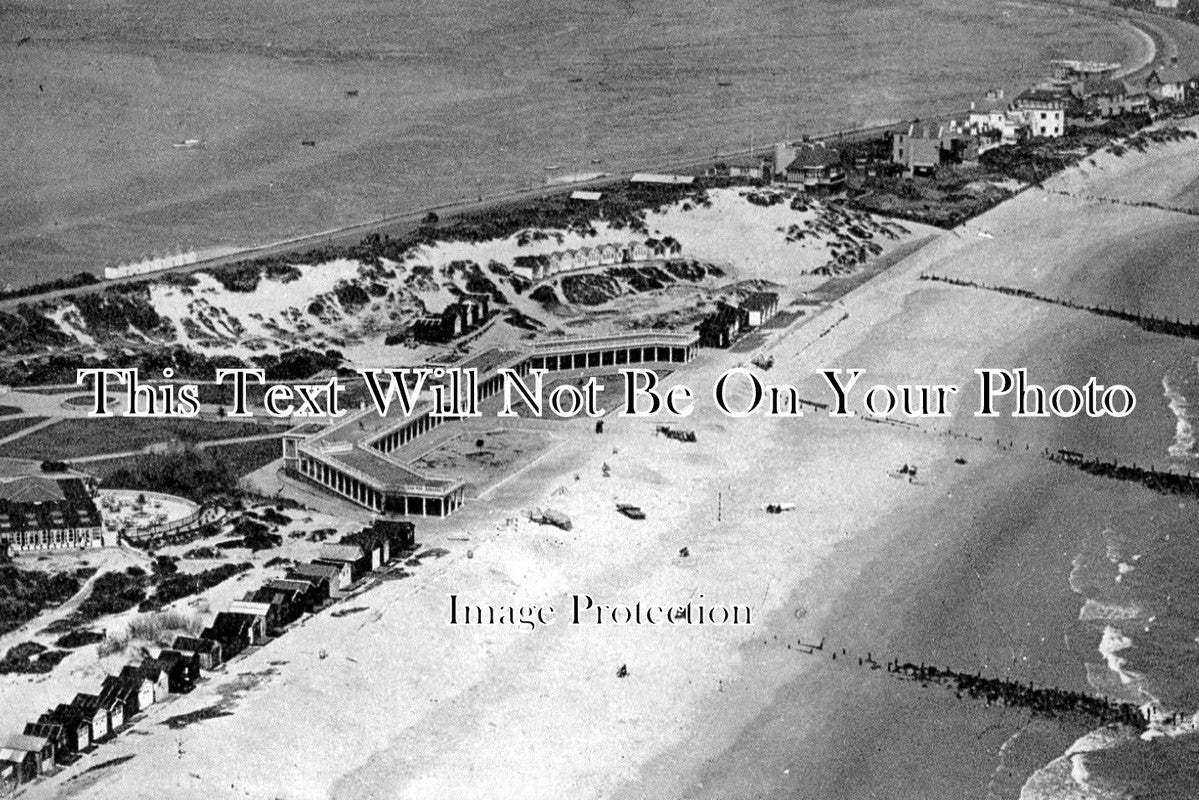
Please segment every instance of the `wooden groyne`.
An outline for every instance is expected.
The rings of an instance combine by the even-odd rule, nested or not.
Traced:
[[[1124,464],[1114,459],[1108,460],[1090,457],[1071,451],[1060,450],[1046,455],[1049,460],[1071,466],[1089,474],[1121,481],[1138,483],[1146,488],[1161,494],[1199,497],[1199,478],[1188,473],[1164,472],[1152,467],[1141,467],[1134,463]]]
[[[1149,332],[1188,339],[1199,339],[1199,325],[1194,322],[1140,314],[1123,309],[1097,305],[1087,305],[1065,299],[1046,296],[1029,290],[1006,286],[986,284],[927,273],[920,276],[920,280],[939,282],[955,286],[978,289],[1049,304],[1133,323]]]

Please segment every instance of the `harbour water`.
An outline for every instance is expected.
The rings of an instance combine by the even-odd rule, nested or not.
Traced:
[[[10,80],[0,86],[0,148],[19,155],[0,164],[0,283],[23,285],[161,250],[256,245],[433,204],[539,184],[559,173],[624,171],[803,134],[815,134],[959,109],[988,87],[1018,88],[1043,75],[1053,58],[1121,60],[1145,45],[1136,30],[1058,7],[982,0],[753,0],[716,4],[692,0],[523,3],[514,0],[292,5],[282,26],[276,4],[260,1],[128,3],[117,12],[97,0],[84,0],[70,8],[23,6],[5,10],[7,28],[31,39],[3,56]]]

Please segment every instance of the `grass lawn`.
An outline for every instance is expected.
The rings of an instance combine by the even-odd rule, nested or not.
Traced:
[[[140,450],[151,444],[173,441],[198,442],[282,432],[278,426],[247,423],[176,419],[143,419],[115,417],[94,419],[66,419],[0,447],[0,455],[15,458],[67,460],[87,456]]]
[[[237,477],[241,477],[281,457],[281,441],[277,439],[212,446],[205,450],[227,464],[231,472]],[[126,456],[87,463],[86,468],[88,472],[95,475],[102,480],[107,476],[121,469],[134,469],[149,456]]]
[[[0,437],[6,437],[39,423],[47,419],[47,417],[35,416],[9,419],[0,419]]]

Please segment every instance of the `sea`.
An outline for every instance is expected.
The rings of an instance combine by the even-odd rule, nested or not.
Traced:
[[[17,286],[167,251],[253,246],[463,199],[496,195],[577,174],[644,170],[769,143],[962,109],[992,86],[1015,92],[1046,73],[1053,58],[1121,61],[1143,45],[1144,35],[1061,4],[980,0],[539,0],[295,1],[282,8],[270,0],[130,0],[115,6],[105,0],[79,0],[70,4],[3,4],[0,25],[11,41],[0,57],[7,80],[0,82],[0,149],[14,157],[0,159],[0,283]]]

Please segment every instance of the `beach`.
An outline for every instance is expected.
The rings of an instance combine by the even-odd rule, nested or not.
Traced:
[[[695,430],[696,443],[682,443],[654,434],[661,421],[610,416],[597,436],[588,423],[553,423],[554,445],[447,521],[425,521],[417,528],[422,547],[444,548],[416,577],[385,581],[352,599],[355,615],[316,615],[123,735],[79,767],[25,791],[25,797],[1036,797],[1054,770],[1042,770],[1091,730],[1084,719],[1034,719],[1023,708],[987,706],[944,687],[899,680],[858,660],[908,660],[1139,703],[1149,691],[1163,708],[1186,711],[1193,701],[1193,673],[1172,668],[1193,655],[1183,601],[1176,616],[1151,587],[1188,580],[1166,542],[1193,526],[1193,502],[1091,475],[1042,457],[1060,447],[1165,467],[1178,451],[1178,403],[1162,390],[1163,375],[1193,354],[1189,341],[1030,299],[918,279],[924,272],[990,282],[1084,302],[1104,299],[1111,286],[1137,285],[1140,312],[1193,317],[1182,263],[1151,270],[1142,259],[1145,231],[1185,235],[1191,218],[1072,194],[1147,195],[1164,204],[1182,203],[1196,177],[1194,140],[1152,149],[1144,158],[1099,157],[941,236],[840,300],[771,335],[758,349],[775,359],[761,379],[794,384],[800,397],[832,399],[819,368],[867,370],[864,383],[953,383],[962,387],[950,418],[887,424],[808,410],[803,417],[734,419],[719,413],[707,394],[717,377],[754,354],[711,350],[664,381],[700,389],[694,415],[670,424]],[[1138,413],[1125,419],[977,419],[973,369],[1024,366],[1041,383],[1126,383],[1138,395]],[[752,608],[753,625],[449,625],[449,594],[477,604],[557,607],[565,612],[574,593],[602,603],[677,606],[688,602]],[[1122,764],[1155,762],[1164,746],[1136,741],[1079,758],[1118,783]],[[569,532],[528,522],[528,509],[553,505],[575,524]],[[1167,187],[1146,179],[1158,158],[1193,172]],[[1100,592],[1102,577],[1146,581],[1132,599]],[[614,512],[622,501],[641,506],[648,518],[637,522]],[[189,725],[166,724],[192,712],[223,709]],[[795,504],[794,510],[767,514],[767,503]]]

